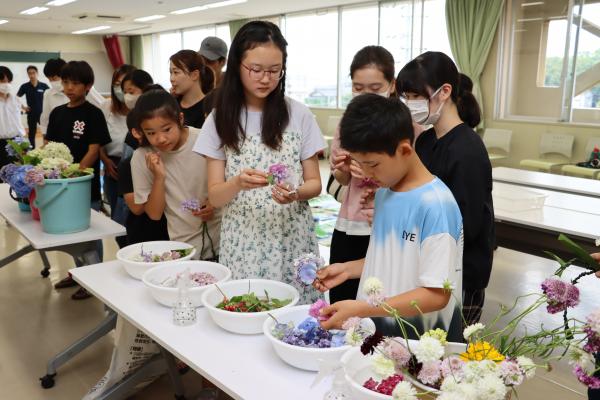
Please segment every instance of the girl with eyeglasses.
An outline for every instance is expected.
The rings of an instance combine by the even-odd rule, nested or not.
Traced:
[[[321,182],[317,155],[326,145],[313,115],[306,106],[285,96],[286,41],[276,25],[263,21],[253,21],[242,27],[232,42],[225,77],[218,92],[214,111],[208,116],[193,150],[208,158],[209,201],[216,207],[224,207],[220,261],[233,271],[233,279],[254,278],[271,279],[293,284],[300,292],[302,302],[309,303],[320,297],[315,289],[295,283],[294,259],[306,253],[319,254],[312,215],[307,201],[321,193]],[[284,164],[288,177],[270,186],[268,172],[270,167],[277,164]]]

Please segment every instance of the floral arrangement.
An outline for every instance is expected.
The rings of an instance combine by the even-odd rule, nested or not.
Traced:
[[[277,163],[270,166],[268,170],[267,176],[267,180],[270,185],[278,184],[282,184],[289,178],[290,174],[287,165],[281,163]]]
[[[274,337],[288,344],[296,346],[314,348],[330,348],[339,347],[345,345],[345,332],[341,331],[328,331],[320,327],[318,320],[313,317],[308,317],[295,328],[293,321],[286,324],[277,323],[272,329],[272,333]]]
[[[580,279],[597,271],[600,265],[580,247],[564,235],[559,235],[559,241],[575,256],[568,261],[548,252],[560,265],[553,276],[541,282],[540,292],[522,296],[509,306],[503,305],[494,319],[486,325],[478,323],[466,327],[463,332],[466,343],[448,343],[446,330],[436,329],[421,333],[409,322],[403,319],[393,308],[386,304],[381,281],[372,277],[366,281],[362,289],[370,304],[382,306],[397,322],[404,337],[383,337],[378,331],[363,340],[346,340],[349,344],[360,345],[363,355],[371,355],[371,371],[382,380],[369,379],[362,384],[365,388],[393,396],[394,400],[416,400],[421,394],[432,393],[438,395],[438,400],[470,399],[502,400],[526,380],[534,376],[537,368],[550,369],[551,363],[568,355],[575,375],[579,381],[590,388],[600,388],[600,378],[593,375],[600,370],[600,366],[593,355],[600,352],[600,310],[595,311],[583,321],[568,317],[568,309],[579,305],[579,290],[576,285]],[[540,326],[538,331],[522,335],[515,334],[515,330],[527,315],[544,306],[549,314],[563,312],[563,324],[555,327]],[[587,270],[568,282],[561,277],[563,272],[575,262]],[[420,394],[405,381],[417,382],[429,389]],[[343,326],[348,329],[347,336],[352,336],[350,327],[357,322],[350,319]],[[408,328],[416,334],[418,340],[407,340]]]
[[[49,142],[42,148],[30,150],[31,146],[28,140],[22,137],[16,137],[7,143],[6,148],[7,153],[15,159],[14,163],[8,164],[0,169],[0,179],[9,184],[19,198],[27,198],[35,186],[44,184],[45,179],[73,178],[93,174],[93,168],[80,169],[79,164],[73,162],[73,158],[67,146],[61,143]]]
[[[171,261],[176,260],[189,255],[193,250],[193,248],[183,249],[177,249],[157,254],[150,251],[144,251],[143,246],[141,246],[140,253],[133,255],[130,259],[131,261],[140,262],[144,262],[148,263],[159,262]]]

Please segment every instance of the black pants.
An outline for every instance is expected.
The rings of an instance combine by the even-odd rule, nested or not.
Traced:
[[[334,230],[331,243],[330,264],[357,260],[365,257],[367,252],[370,236],[362,236],[348,235],[344,232]],[[330,300],[331,304],[341,300],[356,299],[359,283],[359,279],[351,279],[336,287],[330,290]]]
[[[0,168],[14,161],[7,153],[5,148],[8,143],[8,139],[0,139]]]
[[[588,389],[588,400],[600,400],[600,389]],[[600,354],[595,354],[596,362],[597,365],[600,360]],[[600,376],[600,372],[598,372],[593,375],[597,376]]]
[[[35,138],[37,130],[37,125],[39,122],[40,118],[40,114],[35,114],[31,112],[27,114],[28,134],[29,141],[31,144],[32,148],[35,148]]]

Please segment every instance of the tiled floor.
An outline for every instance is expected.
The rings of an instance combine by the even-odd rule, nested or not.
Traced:
[[[69,257],[58,253],[49,253],[52,270],[48,279],[40,278],[41,259],[34,253],[24,257],[0,270],[0,391],[2,399],[53,400],[80,399],[86,392],[107,371],[112,351],[112,336],[108,335],[58,370],[55,387],[48,390],[41,389],[38,378],[45,374],[45,365],[49,358],[92,328],[103,316],[103,306],[96,300],[72,301],[69,296],[75,289],[54,290],[52,285],[64,276],[73,265]],[[509,303],[522,294],[538,290],[540,282],[552,273],[555,265],[546,260],[513,252],[500,248],[496,254],[492,279],[488,290],[483,320],[489,320],[500,303]],[[555,364],[551,373],[541,373],[533,380],[523,385],[519,393],[519,398],[529,400],[565,400],[585,398],[583,387],[574,380],[565,361]],[[581,283],[582,303],[576,310],[576,316],[583,318],[588,311],[600,306],[600,280],[589,277]],[[7,255],[26,243],[12,228],[6,226],[0,219],[0,257]],[[136,395],[133,399],[173,399],[168,379],[163,377]],[[542,310],[529,316],[519,329],[533,328],[541,323],[560,323],[560,316],[550,317]],[[188,393],[196,393],[200,385],[200,377],[192,371],[183,377]],[[114,241],[105,241],[105,260],[113,259],[116,248]]]

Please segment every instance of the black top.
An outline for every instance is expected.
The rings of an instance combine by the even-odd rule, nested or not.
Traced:
[[[488,284],[491,272],[495,239],[494,213],[493,209],[491,164],[485,147],[480,137],[467,125],[463,123],[455,127],[438,140],[434,128],[425,131],[418,138],[415,145],[416,151],[425,166],[448,186],[458,203],[463,219],[464,240],[463,259],[463,288],[469,290],[484,289]]]
[[[21,85],[16,96],[20,97],[25,94],[27,103],[31,110],[29,113],[35,115],[39,115],[42,113],[43,95],[44,91],[49,89],[49,86],[47,84],[38,81],[37,86],[34,87],[30,82],[25,83]]]
[[[204,106],[204,98],[189,108],[184,108],[180,106],[182,111],[184,115],[184,125],[194,127],[200,129],[205,121]]]
[[[66,144],[73,156],[75,163],[79,163],[87,153],[90,145],[95,144],[103,146],[111,142],[111,140],[104,115],[100,109],[86,101],[77,107],[68,107],[68,103],[57,107],[50,113],[48,126],[45,139],[49,141],[60,142]],[[99,157],[93,165],[94,171],[94,177],[92,181],[91,196],[91,201],[97,201],[101,200],[100,182],[100,162]]]
[[[125,224],[127,235],[127,241],[128,245],[147,241],[166,240],[170,240],[168,234],[166,217],[163,215],[159,221],[152,220],[146,213],[139,215],[129,212]],[[118,193],[121,197],[126,194],[134,192],[131,170],[131,158],[121,159],[121,161],[118,166],[119,175],[118,184]]]

